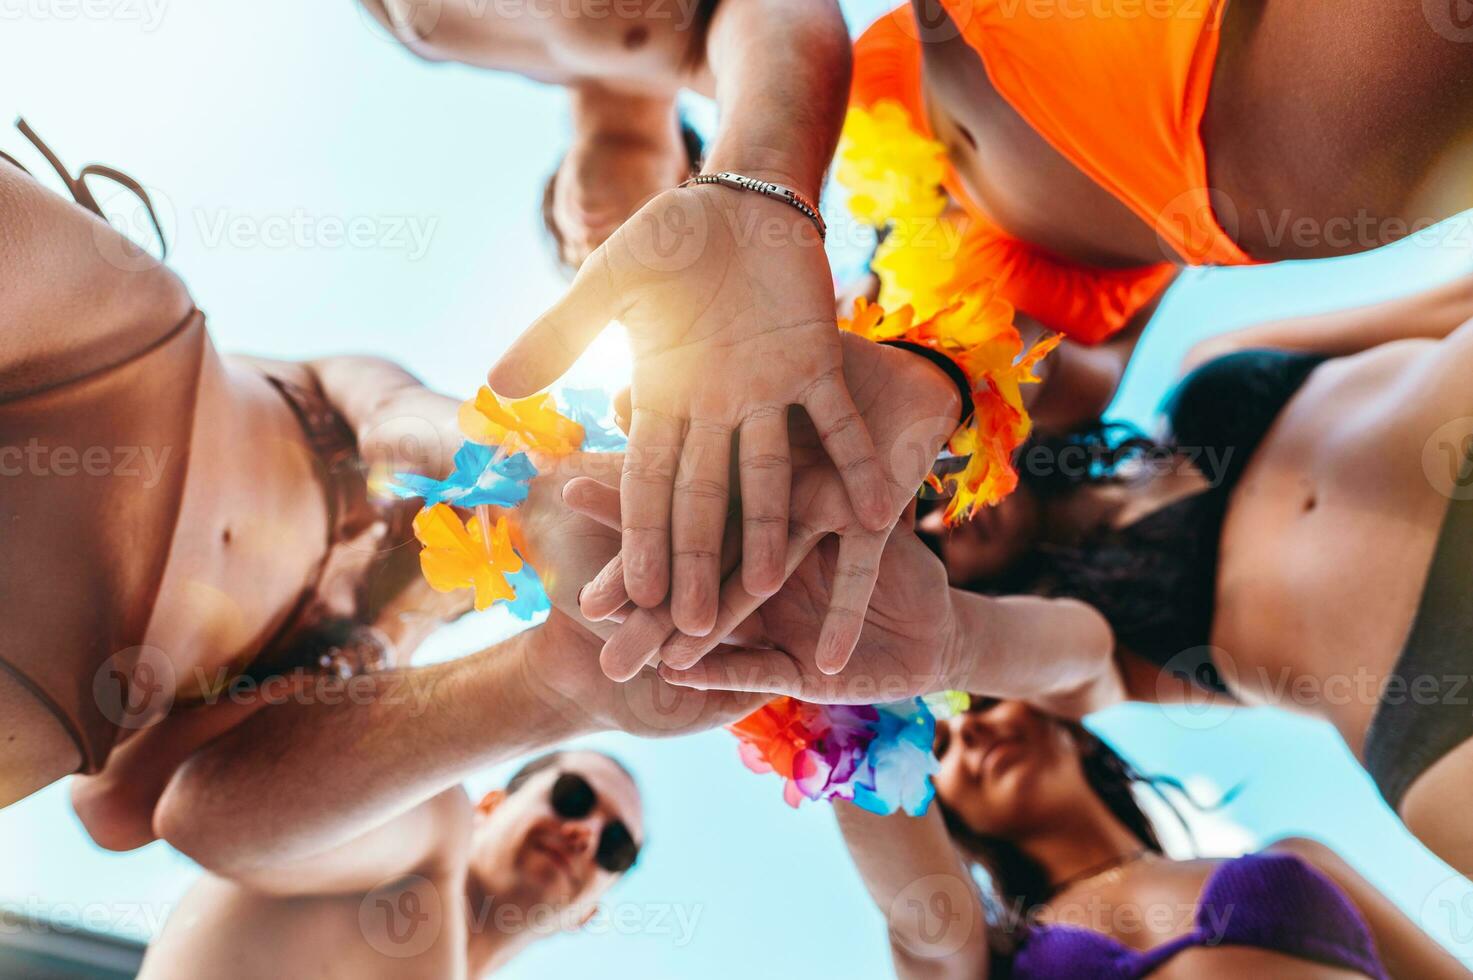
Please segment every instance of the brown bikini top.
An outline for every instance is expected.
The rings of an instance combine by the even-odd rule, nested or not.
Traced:
[[[47,707],[78,748],[83,773],[99,770],[122,731],[146,724],[157,693],[165,689],[143,646],[173,543],[190,457],[201,373],[213,355],[200,313],[177,286],[160,290],[157,271],[130,272],[98,267],[106,259],[91,247],[114,244],[116,234],[67,208],[33,214],[23,210],[5,217],[32,222],[7,250],[19,269],[45,275],[51,301],[39,309],[24,293],[0,294],[0,318],[24,354],[0,396],[0,462],[5,468],[0,505],[0,668]],[[103,176],[137,195],[158,225],[142,185],[112,168],[91,164],[74,178],[22,120],[18,127],[56,170],[79,205],[102,217],[86,178]],[[69,349],[84,337],[88,354],[69,364],[52,361],[38,371],[28,361]],[[101,281],[107,291],[93,296],[85,286]],[[17,160],[4,154],[4,161],[29,174]]]
[[[143,646],[174,541],[188,471],[201,374],[214,358],[202,317],[180,289],[171,294],[175,308],[116,310],[105,303],[81,306],[94,321],[137,320],[147,326],[166,317],[171,328],[133,330],[103,362],[0,391],[0,465],[32,447],[51,469],[28,463],[14,476],[6,469],[0,506],[0,668],[45,704],[79,749],[82,773],[99,771],[122,734],[146,725],[154,694],[167,688]],[[274,377],[270,381],[294,411],[316,461],[329,515],[328,539],[317,575],[280,626],[242,672],[270,675],[305,669],[352,673],[388,664],[393,647],[371,624],[419,573],[411,529],[414,506],[375,502],[370,496],[352,430],[321,394]],[[55,154],[21,121],[18,127],[56,170],[79,205],[102,217],[86,178],[103,177],[134,193],[144,203],[163,251],[166,243],[146,190],[114,168],[93,164],[71,177]],[[64,218],[40,268],[56,268],[65,301],[68,263],[89,267],[98,257],[57,251],[76,247],[76,218]],[[31,311],[13,329],[65,338],[71,314],[46,322]],[[100,453],[108,454],[114,469],[96,476],[84,468]],[[0,156],[24,173],[30,172],[7,153]],[[136,470],[151,480],[126,475]]]
[[[411,531],[414,508],[401,501],[380,501],[371,494],[353,430],[319,392],[268,374],[267,378],[295,413],[315,457],[317,476],[324,489],[328,512],[328,543],[313,586],[304,593],[288,617],[244,673],[256,679],[304,670],[348,676],[392,666],[397,654],[390,639],[373,625],[386,602],[396,596],[418,573],[418,556]]]

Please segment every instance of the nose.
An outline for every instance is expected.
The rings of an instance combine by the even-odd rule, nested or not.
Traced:
[[[581,820],[563,822],[560,833],[564,844],[573,855],[581,855],[590,851],[596,838],[596,829],[592,824],[592,817]]]

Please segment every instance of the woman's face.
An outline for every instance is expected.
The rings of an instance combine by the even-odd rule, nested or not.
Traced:
[[[971,710],[938,724],[934,748],[941,767],[934,780],[938,798],[976,834],[1012,840],[1029,830],[1052,823],[1059,813],[1076,806],[1092,791],[1086,779],[1075,739],[1066,727],[1022,702],[974,697]]]
[[[1036,543],[1040,526],[1040,509],[1036,497],[1022,487],[996,506],[983,508],[971,518],[947,529],[942,518],[943,508],[938,507],[919,522],[918,531],[938,549],[952,585],[959,587],[998,578],[1025,555]]]

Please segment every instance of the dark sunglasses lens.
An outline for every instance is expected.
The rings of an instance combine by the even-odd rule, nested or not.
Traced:
[[[551,790],[550,802],[555,814],[564,819],[582,819],[592,812],[597,801],[596,793],[588,782],[577,774],[565,773],[559,775]]]
[[[600,837],[596,858],[597,864],[606,871],[617,874],[627,871],[635,864],[638,856],[639,848],[622,821],[614,821],[606,825]]]

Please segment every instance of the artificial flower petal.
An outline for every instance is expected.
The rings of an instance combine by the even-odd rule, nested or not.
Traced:
[[[936,218],[947,206],[942,186],[946,173],[945,146],[918,133],[908,111],[897,100],[885,99],[868,108],[852,107],[846,117],[841,145],[837,154],[836,181],[849,192],[848,208],[860,220],[880,228],[897,219]]]
[[[584,437],[581,448],[585,452],[623,452],[627,447],[627,437],[618,427],[614,420],[612,400],[607,392],[602,389],[564,389],[558,393],[565,415],[584,429]]]
[[[428,584],[439,592],[450,592],[465,588],[475,589],[475,609],[484,610],[496,601],[515,598],[515,593],[506,575],[521,571],[524,563],[512,547],[505,518],[498,520],[488,538],[479,518],[473,517],[465,525],[448,505],[441,503],[421,511],[414,520],[414,532],[422,545],[421,568]]]
[[[525,452],[499,459],[495,448],[468,441],[462,444],[454,459],[454,469],[446,479],[438,480],[414,473],[398,473],[383,486],[389,493],[402,499],[423,498],[428,506],[445,503],[467,508],[482,506],[512,507],[521,503],[528,495],[530,482],[538,472]]]
[[[462,404],[459,413],[459,422],[462,433],[472,441],[490,446],[499,446],[503,452],[531,451],[563,456],[578,450],[584,439],[583,427],[560,413],[551,394],[545,393],[517,400],[504,399],[487,387],[481,386],[475,398]]]

